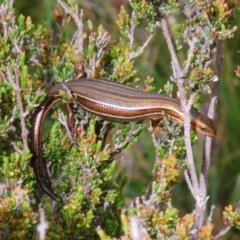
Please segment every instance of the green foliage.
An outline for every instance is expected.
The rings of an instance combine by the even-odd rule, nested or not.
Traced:
[[[230,225],[235,227],[239,229],[240,227],[240,216],[238,208],[237,210],[238,206],[236,207],[235,207],[232,205],[230,205],[225,207],[225,211],[223,213],[223,218],[224,224],[230,224]]]
[[[0,210],[0,228],[2,239],[31,239],[34,232],[34,229],[37,223],[38,214],[34,211],[29,201],[28,196],[28,191],[21,189],[21,184],[15,186],[12,190],[12,197],[6,197],[1,199]]]

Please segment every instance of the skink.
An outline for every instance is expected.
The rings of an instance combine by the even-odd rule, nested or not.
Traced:
[[[138,89],[114,82],[105,80],[91,79],[81,79],[59,84],[50,89],[46,98],[36,109],[31,122],[31,145],[32,159],[31,163],[38,182],[45,193],[55,200],[56,196],[51,189],[44,177],[45,161],[42,155],[42,130],[45,117],[51,107],[57,102],[62,101],[62,97],[59,93],[60,90],[68,90],[77,97],[77,101],[82,108],[89,112],[106,119],[118,122],[125,122],[138,121],[148,119],[156,120],[161,119],[164,112],[170,115],[174,121],[180,122],[184,122],[184,115],[179,101],[173,98],[159,94],[144,92]],[[207,136],[214,136],[216,132],[211,120],[195,110],[191,108],[190,113],[190,125],[199,132]]]

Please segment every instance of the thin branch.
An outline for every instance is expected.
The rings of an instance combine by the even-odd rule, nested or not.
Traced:
[[[143,53],[146,48],[153,37],[156,31],[156,30],[151,33],[143,44],[137,51],[133,51],[129,53],[129,56],[130,60],[137,58],[137,57]],[[133,48],[134,32],[135,25],[131,24],[131,34],[129,34],[130,45],[130,49],[132,49]],[[157,21],[156,25],[158,29],[159,26],[159,23]],[[133,20],[132,18],[132,23],[133,21]],[[133,18],[133,16],[131,17]]]
[[[146,48],[153,37],[154,36],[154,32],[153,34],[150,34],[142,46],[135,52],[130,52],[129,55],[130,60],[134,59],[136,58],[144,52],[145,48]]]
[[[184,173],[185,179],[190,190],[192,195],[196,202],[195,191],[192,185],[189,175],[189,171],[187,170],[185,170]]]
[[[46,236],[46,232],[49,226],[48,225],[48,221],[46,221],[44,209],[41,207],[39,207],[39,223],[37,225],[37,231],[39,236],[39,240],[44,240]]]
[[[128,34],[129,41],[130,41],[129,45],[130,49],[133,49],[134,39],[134,31],[136,26],[134,22],[135,12],[133,11],[131,15],[131,18],[130,31]]]
[[[23,147],[25,151],[26,150],[28,149],[28,143],[27,139],[28,135],[28,131],[26,126],[25,119],[27,114],[28,113],[24,111],[24,108],[21,93],[22,90],[21,90],[19,82],[19,74],[17,71],[15,75],[16,79],[14,82],[13,76],[11,71],[10,66],[7,66],[7,73],[8,79],[13,88],[13,89],[15,92],[16,93],[17,105],[19,109],[19,116],[21,124],[21,135],[23,143]],[[18,61],[19,60],[15,61],[18,62]]]
[[[213,240],[218,240],[223,236],[230,230],[231,226],[232,225],[228,224],[224,226],[223,227],[217,235],[213,237]]]
[[[21,156],[23,153],[23,152],[17,145],[15,141],[12,141],[11,144],[16,152],[18,152]]]
[[[186,150],[187,160],[191,178],[192,186],[192,187],[189,186],[190,190],[191,188],[195,194],[194,198],[196,199],[199,188],[197,176],[194,161],[191,143],[190,132],[190,118],[189,114],[190,106],[192,106],[194,97],[193,93],[192,96],[191,94],[188,104],[186,101],[186,96],[183,84],[184,84],[184,79],[183,70],[182,70],[179,62],[177,56],[171,36],[170,32],[169,30],[165,19],[161,19],[160,25],[163,31],[163,34],[166,40],[172,60],[172,66],[175,77],[177,80],[177,84],[180,95],[180,98],[181,106],[184,112],[184,133]]]
[[[212,205],[211,208],[209,216],[207,219],[208,222],[212,222],[213,214],[215,207],[216,206]]]
[[[194,93],[191,93],[190,97],[187,103],[187,106],[186,106],[188,110],[190,110],[192,106],[197,93],[196,92],[192,92]]]
[[[215,73],[216,77],[217,75],[218,81],[215,81],[213,86],[211,96],[210,94],[212,104],[210,104],[208,113],[208,117],[212,119],[214,119],[216,111],[216,107],[219,90],[220,82],[219,80],[221,75],[222,66],[224,47],[224,41],[220,40],[217,43],[216,60],[216,64]]]
[[[207,194],[208,177],[209,169],[211,158],[211,154],[212,144],[213,138],[209,137],[205,137],[203,152],[202,168],[200,176],[200,190],[202,197],[202,198],[206,198]],[[214,119],[216,111],[216,107],[218,96],[219,87],[220,81],[218,80],[219,81],[215,81],[213,87],[212,92],[210,96],[210,101],[208,113],[208,117],[212,119]],[[219,41],[217,45],[216,65],[215,72],[216,75],[219,80],[220,78],[222,65],[223,53],[224,44],[223,41]],[[204,216],[199,216],[198,227],[202,224],[204,220]],[[226,227],[223,231],[223,232],[228,231],[228,227]]]
[[[218,81],[215,81],[212,90],[210,97],[210,101],[208,113],[208,117],[212,119],[214,119],[216,111],[216,108],[218,96],[220,82],[219,80],[220,78],[222,66],[224,43],[223,41],[218,41],[217,45],[216,60],[216,64],[215,73],[218,79]],[[203,153],[203,162],[201,175],[200,180],[200,189],[205,191],[206,193],[206,187],[208,183],[208,176],[209,166],[211,158],[211,151],[213,138],[207,137],[205,139]]]
[[[73,18],[75,23],[76,23],[77,29],[77,34],[76,43],[78,47],[76,50],[76,53],[79,54],[83,52],[83,25],[82,21],[83,15],[83,10],[80,10],[80,14],[76,13],[75,13],[67,6],[61,1],[63,0],[58,0],[59,5],[63,8],[66,13],[67,14],[68,14]]]
[[[6,16],[5,11],[6,11],[3,4],[1,4],[0,7],[0,20],[2,27],[3,31],[3,35],[6,40],[8,37],[8,29],[7,24],[5,20]]]
[[[74,140],[71,132],[69,128],[68,123],[66,119],[66,118],[63,113],[60,113],[58,117],[58,121],[63,125],[66,130],[68,136],[71,142],[71,144],[74,144],[75,142],[75,140]]]
[[[161,192],[163,188],[164,184],[166,180],[165,175],[165,170],[166,166],[162,165],[160,171],[160,173],[161,177],[159,182],[158,180],[158,187],[155,189],[151,189],[152,191],[149,196],[147,200],[146,199],[146,195],[145,198],[146,202],[144,203],[148,206],[153,204],[153,201],[155,205],[160,203],[154,202],[155,198],[156,200],[157,194],[157,193]],[[156,171],[156,166],[159,164],[156,162],[154,167]],[[147,196],[147,192],[146,190],[146,194]]]
[[[176,139],[174,138],[170,140],[168,140],[170,146],[169,147],[168,155],[171,155],[173,151],[174,144]]]
[[[161,160],[158,154],[158,149],[160,142],[159,144],[159,140],[157,140],[155,134],[153,130],[152,124],[150,121],[150,126],[149,130],[151,133],[152,141],[154,145],[155,153],[155,160],[156,158],[152,171],[152,175],[156,172],[157,166]],[[149,194],[151,189],[152,184],[150,181],[146,189],[145,193],[145,197],[146,199]]]
[[[194,54],[194,50],[195,48],[193,43],[194,42],[188,41],[188,43],[190,47],[188,57],[184,68],[182,72],[183,74],[183,76],[186,76],[187,75],[189,71],[192,58]]]
[[[104,33],[101,37],[99,36],[96,41],[97,50],[97,54],[96,55],[97,59],[101,58],[103,56],[104,52],[104,50],[108,45],[110,41],[111,37],[109,33],[108,32],[104,32]]]
[[[174,66],[174,70],[176,70],[176,76],[173,77],[181,79],[179,78],[183,77],[181,75],[182,72],[180,64],[178,60],[177,56],[172,40],[171,35],[168,28],[167,23],[165,19],[161,19],[160,23],[159,24],[161,27],[163,31],[163,34],[166,40],[170,53]]]
[[[144,52],[145,48],[146,48],[153,37],[155,33],[157,28],[160,26],[158,25],[160,24],[156,23],[156,29],[151,33],[143,44],[137,51],[133,51],[129,53],[129,57],[131,61],[132,60],[136,58]],[[129,48],[132,50],[134,46],[134,33],[136,26],[135,21],[134,23],[135,12],[133,11],[131,16],[130,31],[128,32],[129,44]]]

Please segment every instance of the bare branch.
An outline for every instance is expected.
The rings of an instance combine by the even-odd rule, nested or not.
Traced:
[[[182,72],[180,64],[178,60],[177,55],[175,50],[174,45],[172,41],[171,35],[167,25],[167,23],[165,19],[161,19],[160,24],[159,22],[161,29],[162,27],[164,37],[165,37],[169,50],[173,63],[174,67],[173,71],[174,70],[176,70],[176,75],[174,77],[177,79],[181,79],[182,75],[181,77]]]
[[[129,56],[130,60],[137,58],[138,56],[142,54],[145,49],[146,48],[153,37],[154,36],[154,32],[153,34],[150,34],[144,43],[138,50],[137,52],[133,52],[129,53]]]
[[[232,225],[228,224],[224,226],[223,227],[219,233],[215,236],[214,235],[213,240],[218,240],[223,236],[230,230],[231,226]]]
[[[77,32],[76,45],[78,46],[76,50],[76,53],[79,54],[83,52],[83,25],[82,20],[83,14],[83,10],[80,10],[80,13],[75,13],[66,5],[61,1],[63,0],[58,0],[59,5],[64,9],[65,13],[70,15],[74,20],[76,24],[77,28]]]
[[[60,113],[58,117],[58,120],[64,127],[71,142],[71,144],[74,144],[75,142],[75,140],[74,140],[71,132],[69,128],[68,123],[66,119],[66,118],[63,113]]]
[[[3,4],[1,4],[0,7],[0,22],[2,26],[3,31],[3,35],[6,40],[8,37],[8,29],[7,24],[5,20],[6,16],[5,11]]]
[[[207,137],[205,139],[203,153],[203,159],[202,170],[200,180],[200,189],[206,193],[206,187],[208,183],[208,176],[209,166],[211,158],[211,151],[213,138]],[[214,119],[215,115],[215,111],[217,103],[220,81],[218,80],[219,81],[215,81],[213,87],[212,92],[210,96],[210,101],[208,113],[208,117],[212,119]],[[216,63],[215,73],[218,79],[220,79],[222,65],[223,55],[223,51],[224,45],[223,41],[219,41],[217,46]]]
[[[194,161],[191,143],[190,132],[190,123],[189,125],[190,120],[189,111],[191,106],[192,106],[195,95],[196,94],[191,94],[190,98],[187,104],[186,100],[186,96],[183,84],[184,84],[184,79],[183,70],[182,70],[179,62],[177,56],[172,40],[171,35],[169,30],[165,19],[162,19],[160,23],[161,28],[163,29],[163,33],[167,43],[172,60],[172,66],[175,77],[177,80],[177,84],[180,95],[180,100],[182,108],[184,112],[184,132],[186,151],[188,165],[190,173],[192,185],[188,188],[192,189],[195,194],[195,198],[196,198],[199,187],[198,182]]]
[[[37,230],[39,235],[39,240],[44,240],[46,236],[46,231],[48,228],[48,222],[46,221],[44,209],[41,207],[39,207],[39,222],[37,226]]]
[[[129,39],[130,43],[129,44],[130,49],[133,49],[134,39],[134,31],[136,26],[134,22],[135,13],[133,10],[131,17],[130,32],[128,34]]]
[[[19,116],[21,124],[21,135],[23,143],[23,147],[25,151],[26,150],[28,149],[28,142],[27,140],[28,132],[25,121],[26,113],[24,110],[24,108],[21,94],[21,90],[19,82],[19,75],[17,71],[16,70],[15,79],[16,77],[15,81],[11,71],[10,66],[7,66],[7,73],[8,79],[14,90],[16,94],[18,108],[20,113]]]
[[[190,47],[188,56],[185,66],[183,70],[183,76],[187,76],[186,75],[189,71],[190,66],[192,58],[194,53],[194,49],[195,49],[194,45],[192,41],[188,41]]]
[[[192,185],[192,183],[190,179],[188,170],[185,170],[184,173],[185,179],[190,190],[192,195],[196,201],[196,196],[195,198],[196,194],[194,188]]]
[[[208,222],[212,222],[213,213],[215,208],[215,207],[213,204],[211,207],[211,210],[208,218],[207,219]]]
[[[132,60],[136,58],[143,53],[146,48],[153,37],[156,31],[156,28],[148,37],[143,44],[137,51],[133,51],[129,53],[129,57],[131,61]],[[135,12],[132,13],[131,21],[131,25],[130,32],[129,31],[128,36],[130,43],[129,42],[130,49],[133,49],[134,43],[134,31],[136,26],[134,22]],[[156,25],[157,29],[159,26],[159,25],[157,22]]]

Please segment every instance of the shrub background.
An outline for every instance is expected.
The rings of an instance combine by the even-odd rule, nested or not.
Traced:
[[[76,27],[70,17],[65,21],[69,21],[62,37],[52,42],[52,31],[59,33],[61,29],[56,18],[57,14],[54,10],[55,2],[43,1],[39,2],[17,1],[14,5],[14,11],[18,28],[18,33],[13,30],[9,39],[25,39],[25,44],[31,43],[25,36],[29,34],[29,39],[36,39],[40,47],[29,49],[26,56],[24,52],[20,57],[14,52],[8,52],[8,46],[4,40],[4,31],[1,32],[2,57],[1,62],[1,72],[6,71],[6,58],[11,70],[18,65],[17,71],[11,71],[19,74],[22,88],[26,91],[25,95],[21,92],[25,105],[28,101],[39,103],[44,97],[44,86],[50,86],[73,76],[74,70],[71,61],[79,61],[79,55],[75,53],[74,49],[68,48],[66,39],[71,39]],[[231,203],[236,203],[240,200],[239,191],[239,170],[238,166],[239,156],[239,130],[238,123],[240,119],[239,110],[239,81],[235,72],[239,63],[239,28],[232,39],[226,39],[216,121],[217,129],[217,135],[214,140],[210,170],[208,192],[209,198],[208,206],[216,205],[213,215],[214,228],[213,235],[219,232],[222,226],[222,213],[225,207]],[[1,202],[1,235],[3,239],[20,239],[24,237],[36,237],[36,225],[39,220],[38,215],[42,211],[38,209],[39,195],[30,195],[31,202],[28,198],[28,191],[32,192],[36,188],[34,178],[26,164],[30,157],[24,142],[13,140],[22,134],[17,117],[19,113],[12,108],[10,112],[14,117],[16,132],[6,135],[4,131],[8,128],[6,115],[9,114],[9,106],[16,105],[14,94],[10,85],[3,85],[4,74],[1,74],[1,148],[4,153],[1,157],[2,182],[7,183],[11,186],[19,179],[18,186],[7,190],[21,197],[17,198],[3,192]],[[151,141],[151,136],[145,127],[139,138],[128,150],[121,153],[118,157],[127,156],[128,161],[122,161],[118,166],[121,180],[113,192],[109,192],[109,202],[113,201],[117,208],[118,216],[113,216],[115,208],[111,209],[107,218],[109,222],[116,218],[116,227],[110,230],[107,220],[102,227],[109,236],[116,236],[127,235],[127,230],[120,230],[120,225],[124,226],[126,216],[120,213],[120,209],[123,205],[123,197],[118,195],[121,191],[122,186],[127,181],[124,191],[126,205],[143,192],[151,178],[151,174],[155,160],[155,149]],[[135,60],[132,66],[129,62],[124,69],[118,68],[114,77],[113,72],[114,68],[101,70],[100,68],[96,70],[97,76],[106,76],[112,74],[112,78],[120,76],[122,70],[123,74],[129,71],[128,81],[133,82],[140,78],[140,84],[150,89],[149,85],[153,84],[157,90],[165,85],[172,74],[169,52],[161,31],[158,30],[142,54]],[[99,25],[108,31],[112,39],[124,38],[120,33],[116,23],[120,9],[122,3],[130,14],[132,10],[127,1],[101,1],[101,4],[94,1],[79,1],[79,5],[83,10],[83,29],[89,35],[89,30],[93,25],[93,32],[104,34],[104,30]],[[84,216],[79,216],[77,223],[69,223],[69,219],[74,218],[79,212],[72,212],[65,206],[65,219],[58,222],[56,231],[56,218],[59,206],[53,206],[48,198],[44,196],[43,203],[46,217],[50,225],[47,235],[51,239],[66,238],[73,233],[75,224],[81,224],[80,234],[90,234],[93,230],[93,226],[103,222],[93,214],[90,207],[84,208]],[[182,174],[173,188],[172,204],[179,212],[181,218],[194,209],[194,203]],[[144,20],[136,30],[135,44],[141,46],[144,42],[142,36],[147,37]],[[197,166],[201,168],[201,159],[198,154],[202,151],[202,137],[194,147],[195,158]],[[120,48],[124,50],[118,55],[108,55],[121,57],[130,50],[125,48],[124,42],[112,49],[117,52]],[[164,211],[165,219],[169,219],[169,214],[177,222],[181,222],[174,208],[171,213]],[[67,137],[64,131],[53,131],[51,138],[63,139]],[[83,189],[79,188],[78,198],[74,199],[74,205],[78,211],[82,206],[78,205],[83,194]],[[95,208],[102,203],[100,192],[94,192],[92,198],[96,197],[96,202],[92,202]],[[182,20],[183,16],[179,15],[169,15],[169,21],[174,23]],[[225,236],[237,239],[239,231],[235,228]],[[111,183],[110,175],[116,167],[113,161],[109,171],[105,173]],[[186,56],[184,50],[186,46],[183,43],[183,50],[179,52],[178,57],[184,61]],[[237,11],[230,26],[238,25],[239,15]],[[63,159],[68,151],[62,152],[62,146],[66,143],[60,142],[58,147]],[[90,41],[85,53],[90,59],[92,52]],[[94,143],[95,132],[90,129],[87,134]],[[37,91],[36,85],[43,88],[41,94],[33,94],[29,91]],[[62,54],[67,57],[63,67],[59,67]],[[171,234],[171,225],[168,221],[166,225],[167,233]],[[126,133],[137,137],[138,132],[128,133],[130,129],[125,129]],[[24,149],[23,154],[16,153],[13,149]],[[230,223],[237,226],[238,216],[231,215],[237,220]],[[32,112],[34,105],[30,104],[26,111]],[[107,153],[100,152],[100,158],[105,158]],[[18,189],[24,179],[23,191]],[[60,129],[59,123],[54,123],[55,129]],[[165,223],[163,219],[158,219],[162,227]],[[26,122],[26,129],[29,128],[29,118]],[[104,239],[103,235],[99,229],[98,235]],[[172,232],[176,231],[176,224],[174,223]],[[20,210],[16,212],[16,206],[21,206]],[[33,64],[33,58],[40,62]],[[49,146],[56,148],[56,142]],[[149,76],[155,79],[152,84]],[[224,2],[216,1],[220,4],[224,6]],[[43,28],[38,24],[43,24],[47,29]],[[154,226],[152,221],[148,227]],[[53,46],[58,46],[54,52]],[[231,212],[230,206],[226,212]],[[61,186],[66,190],[68,186]],[[141,125],[135,128],[142,129]],[[13,59],[17,60],[15,66]],[[126,171],[128,180],[124,175]],[[8,22],[11,26],[11,18]],[[49,51],[49,43],[52,44]],[[190,216],[189,222],[193,221]],[[119,125],[120,129],[125,128]],[[76,234],[76,239],[80,235]],[[25,18],[21,17],[21,13]]]

